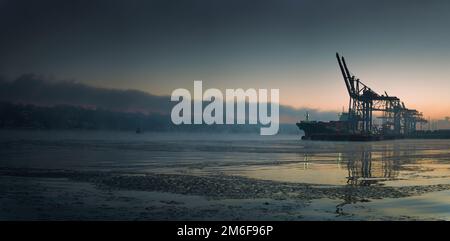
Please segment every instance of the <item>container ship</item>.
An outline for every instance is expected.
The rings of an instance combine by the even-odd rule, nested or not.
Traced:
[[[299,129],[303,130],[304,134],[302,137],[303,140],[317,140],[340,141],[374,141],[383,139],[383,136],[378,134],[371,134],[360,132],[356,132],[352,131],[350,127],[350,122],[346,118],[348,115],[348,113],[342,113],[338,121],[331,121],[327,122],[321,121],[309,121],[307,117],[305,121],[302,121],[296,124]]]
[[[422,113],[414,109],[409,109],[398,97],[389,95],[385,90],[384,94],[379,94],[366,85],[358,78],[349,71],[345,59],[336,52],[336,56],[340,71],[343,77],[345,85],[349,95],[349,102],[348,111],[341,113],[339,120],[326,122],[320,121],[310,121],[308,114],[305,120],[296,124],[305,134],[301,139],[310,140],[351,141],[371,141],[406,138],[431,138],[434,136],[450,136],[448,132],[438,132],[434,133],[421,131],[417,131],[417,127],[422,125],[427,122]],[[380,124],[374,125],[374,117],[378,119]]]

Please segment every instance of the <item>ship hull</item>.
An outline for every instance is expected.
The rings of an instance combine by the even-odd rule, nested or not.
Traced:
[[[337,122],[303,122],[297,123],[298,128],[304,131],[305,135],[301,138],[304,140],[330,141],[377,141],[389,139],[396,139],[390,136],[389,137],[380,135],[352,133],[349,130],[346,122],[335,121]]]
[[[383,139],[382,136],[378,135],[369,135],[349,134],[313,134],[307,137],[302,137],[303,140],[307,140],[326,141],[379,141]]]

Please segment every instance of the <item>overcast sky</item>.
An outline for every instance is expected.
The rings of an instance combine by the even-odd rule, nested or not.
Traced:
[[[450,1],[400,1],[328,0],[247,1],[237,0],[162,1],[64,0],[42,0],[36,1],[10,0],[0,0],[0,75],[7,79],[13,79],[24,73],[33,73],[61,79],[73,79],[86,84],[103,87],[125,89],[136,89],[158,95],[167,95],[177,88],[193,88],[193,80],[204,80],[204,88],[280,88],[280,103],[297,107],[307,107],[325,110],[340,110],[347,102],[348,97],[334,55],[337,50],[346,57],[351,71],[380,94],[386,91],[403,99],[408,107],[420,109],[427,116],[439,118],[450,114]]]

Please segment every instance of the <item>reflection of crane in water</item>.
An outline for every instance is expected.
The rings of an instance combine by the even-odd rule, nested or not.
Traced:
[[[347,171],[348,169],[347,183],[349,188],[358,188],[354,186],[368,186],[377,184],[380,181],[393,179],[398,177],[401,166],[396,158],[399,153],[398,149],[388,150],[385,147],[381,152],[381,159],[374,159],[373,157],[376,153],[369,149],[367,150],[363,148],[360,152],[342,153],[342,158],[347,161]],[[343,197],[343,202],[336,206],[336,213],[339,215],[345,215],[343,208],[345,205],[359,202],[364,202],[368,200],[355,197],[352,192],[348,192]]]
[[[381,159],[375,160],[372,156],[373,154],[371,150],[363,150],[357,154],[349,155],[344,159],[348,159],[347,165],[348,175],[347,180],[347,184],[351,185],[364,186],[369,186],[377,183],[381,180],[387,180],[392,179],[397,177],[399,172],[399,166],[395,164],[394,158],[390,158],[393,153],[385,150],[381,152]]]
[[[350,188],[349,189],[342,198],[344,201],[336,206],[336,213],[339,215],[345,215],[343,208],[346,205],[361,202],[366,202],[369,200],[354,195],[353,190],[362,186],[366,186],[375,185],[382,181],[395,179],[399,177],[400,171],[406,169],[405,164],[417,163],[420,159],[417,159],[417,152],[422,151],[413,143],[393,143],[390,145],[378,146],[361,146],[359,152],[358,150],[346,151],[343,150],[338,158],[342,158],[342,162],[347,162],[347,170],[348,172],[346,188]]]

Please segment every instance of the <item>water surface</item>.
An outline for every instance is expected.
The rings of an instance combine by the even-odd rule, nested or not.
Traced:
[[[149,133],[137,134],[129,132],[73,131],[0,131],[0,168],[18,170],[22,169],[63,170],[112,172],[135,174],[155,173],[203,176],[220,175],[249,178],[254,180],[317,185],[327,187],[397,187],[443,185],[450,184],[450,140],[400,140],[362,143],[356,142],[324,142],[302,141],[297,135],[275,136],[264,136],[244,134],[189,134]],[[434,219],[450,219],[449,191],[433,192],[425,194],[419,194],[413,197],[403,197],[379,200],[370,200],[366,203],[356,202],[345,204],[348,212],[362,219],[381,218],[386,214],[403,217],[405,213],[417,218]],[[324,202],[324,200],[317,200],[308,204],[314,206]],[[355,209],[354,205],[362,205],[364,209]],[[336,202],[330,200],[329,204],[335,208]]]

